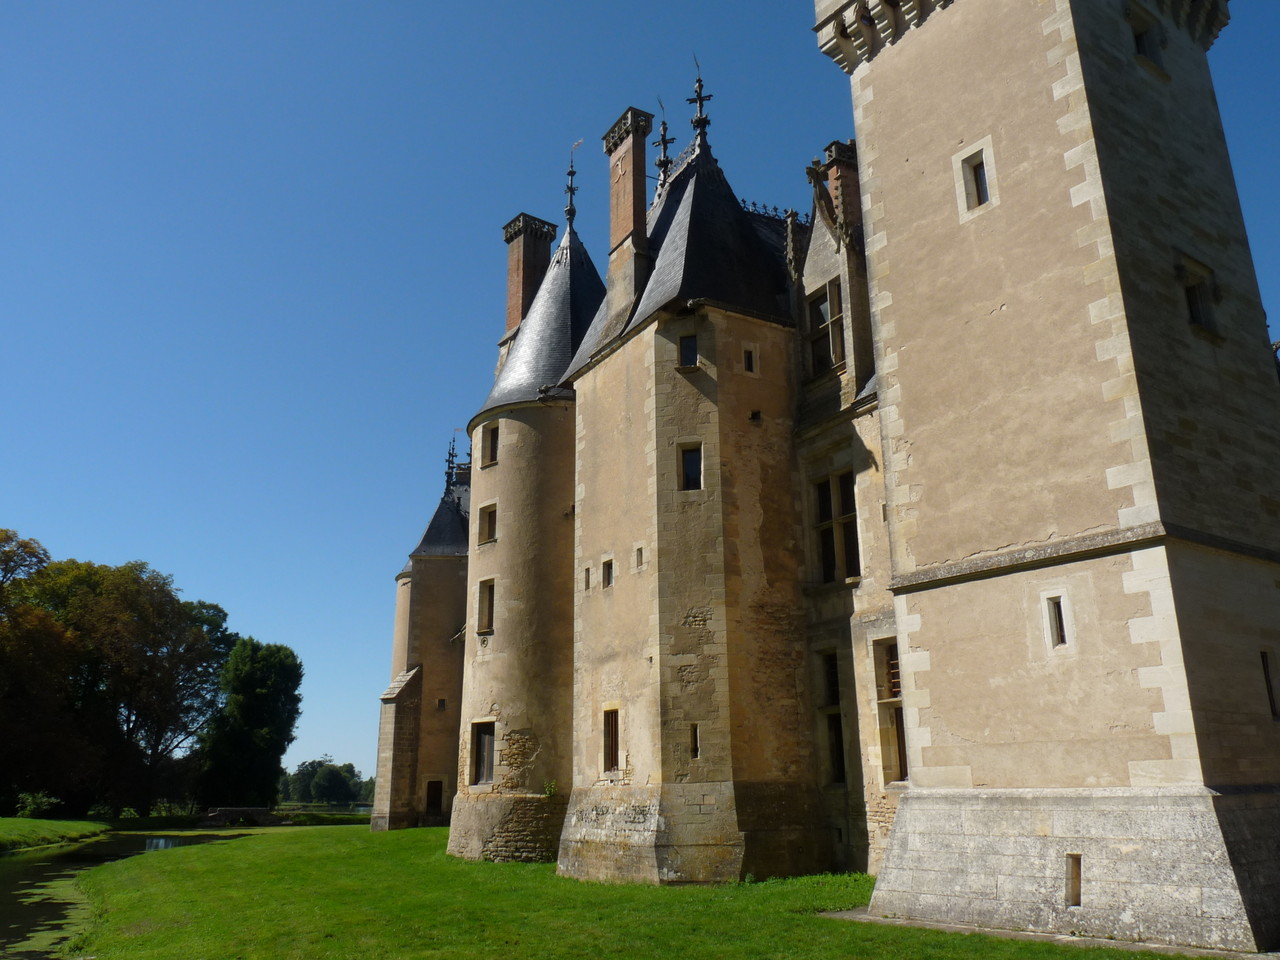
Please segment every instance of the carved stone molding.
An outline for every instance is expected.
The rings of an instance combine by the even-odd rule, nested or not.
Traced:
[[[526,213],[520,213],[503,227],[504,241],[509,244],[527,233],[532,235],[543,234],[549,242],[553,240],[558,229],[556,225]]]
[[[607,155],[611,155],[630,137],[634,135],[642,137],[646,136],[651,132],[653,115],[633,107],[629,107],[602,138],[604,145],[604,150]]]

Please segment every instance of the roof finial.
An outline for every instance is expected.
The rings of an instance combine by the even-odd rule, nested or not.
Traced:
[[[568,182],[564,192],[568,195],[568,202],[565,208],[565,214],[569,228],[571,229],[577,212],[574,203],[574,197],[578,189],[574,184],[576,173],[574,166],[574,153],[584,140],[580,139],[571,146],[571,155],[569,168],[567,172]]]
[[[660,137],[651,144],[660,148],[660,155],[654,164],[659,170],[659,186],[665,185],[668,179],[669,169],[674,161],[669,157],[667,149],[669,145],[675,142],[675,138],[667,137],[668,127],[665,118],[665,106],[659,96],[658,101],[662,115],[662,119],[660,123]]]
[[[705,134],[706,127],[710,124],[710,120],[703,110],[704,103],[712,99],[714,95],[703,95],[703,81],[701,76],[700,65],[695,54],[694,58],[697,71],[695,86],[695,97],[686,98],[688,103],[697,103],[697,115],[691,119],[691,124],[699,134]]]
[[[454,484],[456,476],[456,437],[451,437],[449,448],[446,458],[446,465],[445,478],[446,490],[451,490]]]

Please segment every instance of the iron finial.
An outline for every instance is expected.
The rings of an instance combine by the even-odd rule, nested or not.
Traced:
[[[574,198],[578,189],[574,184],[574,179],[576,172],[574,165],[574,153],[584,140],[580,139],[571,146],[570,166],[567,172],[568,182],[564,192],[568,195],[568,202],[565,208],[565,213],[568,225],[571,229],[576,215],[576,208],[574,204]]]
[[[700,67],[695,54],[694,58],[697,71],[695,86],[695,97],[686,98],[688,103],[697,104],[697,115],[691,119],[691,125],[700,133],[704,133],[706,128],[710,123],[710,119],[704,112],[703,107],[706,102],[713,98],[713,95],[703,95],[703,81],[701,75]]]
[[[446,468],[445,473],[446,489],[451,489],[454,485],[456,473],[456,437],[451,437],[450,443],[446,459]]]
[[[668,146],[675,142],[675,138],[667,137],[668,127],[665,117],[665,107],[662,100],[658,98],[662,118],[659,129],[660,135],[658,139],[652,142],[653,146],[659,147],[660,155],[654,164],[659,170],[659,185],[665,185],[668,178],[669,169],[673,162],[668,154]]]

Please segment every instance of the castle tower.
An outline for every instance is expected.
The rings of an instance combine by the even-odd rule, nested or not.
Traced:
[[[375,796],[371,821],[372,830],[382,830],[447,823],[456,787],[457,739],[463,671],[462,629],[465,618],[467,563],[467,525],[470,465],[457,463],[451,446],[446,469],[445,492],[423,536],[396,579],[397,586],[391,686],[382,694]]]
[[[572,392],[557,386],[605,292],[600,277],[573,227],[572,170],[566,232],[525,310],[518,326],[504,337],[504,358],[488,398],[469,426],[475,462],[466,637],[466,661],[458,771],[459,791],[450,830],[449,853],[471,859],[554,860],[571,777],[571,737],[574,421]],[[522,213],[504,230],[509,244],[551,243],[555,226]],[[530,289],[527,272],[510,271],[509,288]],[[538,260],[523,254],[510,257],[512,264]]]
[[[1280,947],[1280,391],[1205,54],[1228,17],[1226,0],[817,0],[820,46],[851,76],[874,328],[908,776],[871,909],[882,914],[1244,950]]]
[[[632,107],[604,136],[613,190],[608,294],[568,372],[577,398],[572,792],[558,859],[560,873],[582,878],[655,882],[721,881],[822,869],[828,865],[832,838],[819,810],[805,688],[793,436],[795,333],[784,266],[785,226],[781,219],[749,214],[741,207],[709,149],[700,79],[694,143],[679,166],[659,165],[664,174],[647,218],[636,198],[652,117]]]

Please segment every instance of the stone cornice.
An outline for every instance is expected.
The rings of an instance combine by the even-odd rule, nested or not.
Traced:
[[[846,0],[832,8],[828,7],[815,27],[821,51],[835,61],[845,73],[852,74],[860,64],[870,61],[884,48],[900,40],[907,31],[921,25],[933,12],[950,7],[955,0]],[[1227,0],[1143,0],[1147,5],[1156,9],[1176,26],[1187,31],[1203,49],[1208,50],[1230,18]],[[1114,0],[1118,14],[1127,15],[1131,0]]]
[[[526,233],[544,235],[548,241],[553,241],[558,229],[556,225],[526,213],[520,213],[503,227],[504,239],[508,245]]]
[[[653,115],[634,107],[629,107],[602,138],[604,145],[604,150],[607,155],[612,155],[627,138],[634,135],[642,137],[646,136],[651,132]]]

